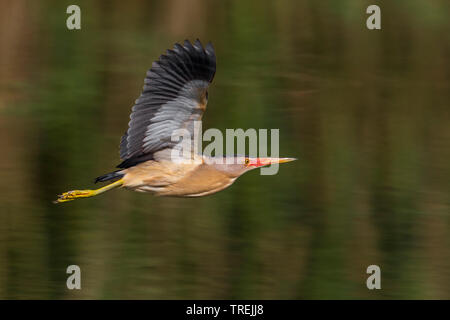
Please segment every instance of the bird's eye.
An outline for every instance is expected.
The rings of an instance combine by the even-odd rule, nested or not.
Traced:
[[[244,162],[246,166],[250,163],[249,159],[247,158],[246,157]]]

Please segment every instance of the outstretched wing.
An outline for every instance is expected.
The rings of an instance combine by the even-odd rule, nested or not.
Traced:
[[[189,130],[193,138],[193,125],[194,121],[200,120],[206,107],[208,97],[207,92],[208,86],[212,82],[216,68],[216,59],[214,49],[210,42],[204,48],[198,39],[192,44],[186,40],[183,45],[175,44],[173,50],[167,50],[166,54],[160,56],[159,60],[153,63],[151,68],[147,73],[142,94],[136,101],[131,113],[128,131],[123,136],[120,145],[120,156],[123,161],[117,168],[127,168],[147,160],[153,159],[154,153],[164,149],[173,148],[178,143],[171,140],[172,133],[176,130],[183,128]]]

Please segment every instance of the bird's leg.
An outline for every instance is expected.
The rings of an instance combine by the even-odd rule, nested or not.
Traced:
[[[58,199],[54,201],[54,203],[58,203],[71,201],[80,198],[92,197],[112,189],[120,186],[124,183],[122,179],[116,181],[101,188],[93,190],[74,190],[66,192],[60,195],[58,195]]]

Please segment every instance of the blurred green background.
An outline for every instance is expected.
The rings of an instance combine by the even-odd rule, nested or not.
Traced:
[[[450,298],[450,116],[450,42],[449,1],[358,1],[354,0],[209,1],[44,1],[0,0],[0,299],[264,299],[357,298],[361,299]],[[256,170],[243,176],[230,188],[209,197],[194,199],[160,198],[124,190],[115,190],[98,197],[60,205],[50,203],[58,193],[72,189],[94,187],[92,178],[112,170],[119,162],[118,143],[127,126],[131,106],[140,93],[145,73],[153,61],[177,41],[199,39],[213,42],[217,56],[217,70],[202,128],[280,128],[280,156],[299,157],[298,161],[281,166],[276,176],[261,176]],[[83,289],[70,291],[66,287],[66,268],[73,263],[81,267]],[[382,30],[367,30],[365,9],[371,4],[381,5]],[[81,31],[70,31],[66,27],[66,7],[72,3],[81,6]],[[381,290],[366,289],[366,268],[373,263],[382,267]]]

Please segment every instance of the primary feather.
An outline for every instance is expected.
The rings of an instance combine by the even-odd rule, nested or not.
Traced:
[[[145,161],[151,160],[156,152],[169,148],[174,148],[177,142],[171,140],[172,133],[176,130],[182,128],[189,130],[193,138],[193,122],[201,119],[207,103],[207,88],[212,81],[216,70],[216,59],[214,49],[210,42],[204,48],[198,39],[192,44],[186,40],[183,45],[175,44],[173,50],[167,50],[166,54],[160,56],[159,60],[153,63],[151,68],[147,73],[143,90],[132,109],[128,130],[121,139],[120,148],[120,156],[123,161],[119,164],[117,168],[128,168]]]

